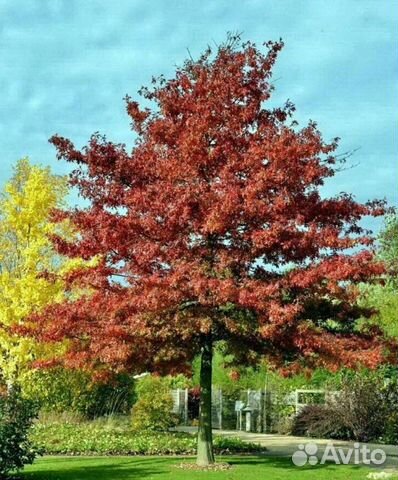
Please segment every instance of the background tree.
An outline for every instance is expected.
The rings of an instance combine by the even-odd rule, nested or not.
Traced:
[[[51,174],[49,169],[31,165],[26,157],[16,164],[13,177],[6,185],[4,194],[0,202],[0,366],[1,374],[6,381],[15,381],[28,362],[33,358],[33,343],[31,339],[22,338],[10,332],[9,327],[19,324],[34,310],[41,308],[52,300],[60,299],[62,289],[60,283],[47,281],[40,273],[56,270],[56,254],[47,233],[54,233],[57,226],[49,222],[49,213],[52,208],[59,207],[66,194],[67,188],[66,179]]]
[[[388,266],[389,270],[390,279],[397,284],[398,270],[398,213],[396,212],[395,214],[391,214],[386,218],[385,225],[381,232],[379,237],[380,247],[379,252],[380,256]]]
[[[52,174],[50,169],[30,164],[27,157],[17,162],[12,179],[6,185],[0,203],[0,374],[4,381],[14,383],[20,380],[30,369],[30,363],[37,356],[50,353],[51,348],[38,344],[31,339],[19,335],[12,331],[13,327],[22,326],[30,314],[41,310],[50,303],[62,301],[65,294],[65,284],[61,276],[75,266],[81,266],[82,262],[78,260],[62,259],[55,251],[49,236],[56,233],[66,235],[70,229],[64,224],[50,222],[50,210],[63,206],[68,187],[66,178]]]
[[[39,337],[50,342],[68,338],[70,348],[63,361],[74,366],[145,371],[186,371],[197,353],[201,355],[201,409],[198,439],[198,465],[213,463],[211,416],[212,353],[215,342],[223,341],[226,353],[232,353],[236,362],[254,363],[264,355],[270,364],[289,372],[319,365],[335,369],[343,364],[355,368],[360,362],[372,367],[385,360],[385,350],[375,331],[361,334],[356,328],[356,320],[363,312],[356,304],[358,293],[355,284],[380,276],[383,269],[368,248],[373,240],[357,223],[365,215],[382,215],[383,207],[378,201],[360,205],[348,194],[322,199],[318,189],[336,170],[337,138],[326,144],[313,121],[301,130],[291,118],[295,107],[288,101],[282,108],[266,108],[272,92],[271,70],[283,43],[268,43],[266,55],[252,43],[239,44],[239,39],[231,39],[214,53],[208,50],[196,61],[188,59],[171,80],[158,79],[151,89],[142,88],[143,97],[155,107],[140,109],[138,103],[127,97],[127,110],[137,137],[131,152],[95,133],[84,150],[77,150],[71,141],[55,135],[51,140],[58,150],[58,157],[76,165],[70,181],[91,206],[58,213],[58,220],[70,219],[81,234],[76,243],[53,238],[60,253],[87,259],[100,254],[104,261],[88,274],[74,275],[72,281],[95,290],[93,295],[52,307],[40,319]]]
[[[365,284],[361,286],[361,304],[368,307],[374,307],[377,311],[375,315],[368,321],[363,322],[365,325],[377,323],[388,337],[398,338],[398,216],[396,213],[387,216],[384,227],[379,235],[378,256],[386,264],[386,271],[383,284]]]

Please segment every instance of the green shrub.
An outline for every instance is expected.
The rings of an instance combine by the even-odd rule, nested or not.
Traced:
[[[29,372],[22,385],[24,397],[35,399],[39,404],[42,411],[59,413],[66,412],[71,412],[82,415],[89,419],[105,415],[120,414],[127,414],[130,410],[133,403],[134,391],[134,383],[132,377],[125,375],[120,375],[114,378],[107,383],[94,383],[89,375],[84,372],[59,368],[47,370],[41,370]]]
[[[148,376],[141,381],[137,387],[137,391],[138,399],[132,409],[132,425],[133,429],[139,431],[143,430],[152,431],[166,431],[178,424],[178,416],[173,411],[174,404],[167,381],[159,377],[152,376]]]
[[[188,388],[190,384],[186,377],[182,375],[171,376],[171,375],[164,376],[152,375],[148,374],[135,381],[135,390],[136,398],[139,398],[140,396],[148,394],[149,395],[154,393],[159,389],[163,391],[169,391],[173,389],[179,389]]]
[[[398,445],[398,414],[397,412],[393,412],[388,418],[386,423],[386,427],[381,437],[381,439],[382,443],[389,444]]]
[[[396,376],[393,378],[388,380],[385,385],[383,389],[383,394],[386,400],[387,404],[387,413],[385,422],[385,426],[383,431],[382,438],[383,443],[398,445],[398,380]]]
[[[18,391],[13,389],[12,391],[0,397],[0,478],[4,478],[8,474],[13,471],[21,469],[26,464],[32,464],[37,452],[29,440],[28,435],[37,411],[33,402],[22,398]]]

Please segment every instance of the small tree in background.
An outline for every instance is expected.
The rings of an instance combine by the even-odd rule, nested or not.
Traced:
[[[395,284],[397,283],[398,271],[398,212],[395,212],[395,214],[391,214],[386,218],[385,225],[381,232],[379,236],[380,246],[380,255],[383,259],[389,268],[389,272],[391,276],[395,279]]]
[[[15,334],[11,331],[12,326],[21,325],[29,314],[42,308],[48,304],[61,299],[64,293],[64,283],[61,277],[52,282],[47,275],[56,275],[64,265],[55,251],[48,235],[60,230],[60,225],[50,221],[50,213],[52,209],[62,207],[67,191],[67,178],[52,174],[49,168],[32,165],[26,157],[17,162],[11,179],[6,185],[0,199],[0,374],[6,382],[13,383],[20,381],[29,368],[29,364],[38,353],[39,347],[34,341]]]
[[[378,237],[379,244],[378,253],[378,258],[382,259],[386,266],[386,270],[383,284],[365,284],[361,286],[361,305],[370,307],[374,307],[377,311],[376,315],[364,322],[364,326],[371,324],[376,324],[383,329],[386,336],[397,339],[398,337],[398,213],[387,215],[384,226]]]
[[[22,388],[31,381],[31,362],[36,358],[51,357],[56,348],[62,350],[62,346],[52,346],[36,342],[17,333],[13,327],[23,328],[30,313],[41,311],[49,304],[62,301],[67,293],[69,298],[78,296],[76,291],[66,293],[66,287],[63,275],[83,266],[84,262],[79,259],[70,259],[60,256],[54,249],[50,236],[56,234],[66,236],[73,236],[73,232],[67,222],[62,223],[51,221],[50,216],[52,210],[66,205],[65,200],[68,190],[67,179],[51,173],[50,168],[32,164],[25,157],[16,163],[13,176],[6,184],[0,198],[0,378],[10,384],[19,384]]]
[[[95,134],[81,152],[69,140],[55,135],[51,140],[58,150],[58,157],[76,165],[70,181],[91,206],[57,213],[58,220],[70,219],[81,234],[77,243],[53,237],[59,253],[88,259],[99,254],[103,261],[89,273],[75,274],[68,281],[91,288],[95,294],[52,307],[37,321],[39,337],[48,341],[69,340],[69,350],[63,359],[69,366],[167,372],[186,371],[197,353],[201,356],[200,388],[201,392],[197,463],[202,466],[213,463],[211,420],[212,359],[214,343],[223,341],[227,353],[232,353],[236,362],[254,363],[262,356],[285,372],[299,371],[305,366],[354,367],[361,362],[372,367],[385,360],[384,347],[377,337],[377,329],[363,334],[356,330],[356,319],[365,312],[357,307],[357,284],[378,277],[383,270],[368,248],[373,241],[358,223],[364,215],[382,215],[384,206],[377,202],[358,204],[348,193],[322,199],[319,190],[325,180],[335,174],[337,138],[327,144],[313,122],[300,129],[292,119],[294,107],[289,101],[281,108],[266,108],[272,92],[271,69],[283,44],[268,42],[266,54],[250,42],[242,44],[234,37],[213,54],[209,49],[197,61],[188,59],[171,80],[159,78],[150,89],[141,89],[142,96],[155,107],[141,109],[135,101],[127,97],[127,109],[137,138],[132,152]]]

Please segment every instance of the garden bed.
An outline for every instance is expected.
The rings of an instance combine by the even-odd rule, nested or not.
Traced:
[[[50,455],[178,455],[193,455],[196,451],[196,435],[187,433],[169,432],[137,432],[126,426],[104,424],[93,422],[76,423],[68,423],[36,424],[32,430],[31,437],[34,445],[38,447],[43,454]],[[244,442],[240,439],[215,436],[214,441],[214,446],[216,454],[243,453],[263,453],[266,449],[257,444]]]

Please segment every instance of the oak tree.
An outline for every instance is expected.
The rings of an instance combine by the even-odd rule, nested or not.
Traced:
[[[58,157],[76,165],[70,180],[90,206],[55,213],[58,220],[69,218],[80,233],[77,243],[53,237],[60,254],[88,259],[99,254],[102,260],[91,272],[73,273],[68,282],[91,287],[93,294],[54,306],[40,320],[40,337],[49,341],[69,338],[69,350],[63,361],[73,366],[162,372],[186,371],[196,355],[201,354],[201,403],[198,442],[198,465],[213,463],[211,418],[212,351],[216,342],[222,342],[237,362],[254,362],[261,357],[285,372],[307,367],[374,366],[385,360],[385,350],[375,331],[358,332],[355,321],[364,313],[357,305],[357,284],[380,276],[383,266],[374,261],[371,236],[358,224],[363,216],[383,214],[383,205],[378,202],[358,203],[347,193],[324,199],[319,188],[339,169],[338,138],[326,143],[313,121],[301,129],[292,118],[294,107],[291,101],[280,107],[268,107],[273,88],[270,73],[283,43],[268,42],[264,50],[249,42],[241,44],[239,39],[231,39],[212,53],[209,48],[198,60],[189,59],[177,69],[174,78],[153,80],[153,86],[141,90],[146,108],[127,96],[126,103],[136,140],[132,151],[95,133],[83,149],[77,149],[71,141],[60,136],[52,137]]]

